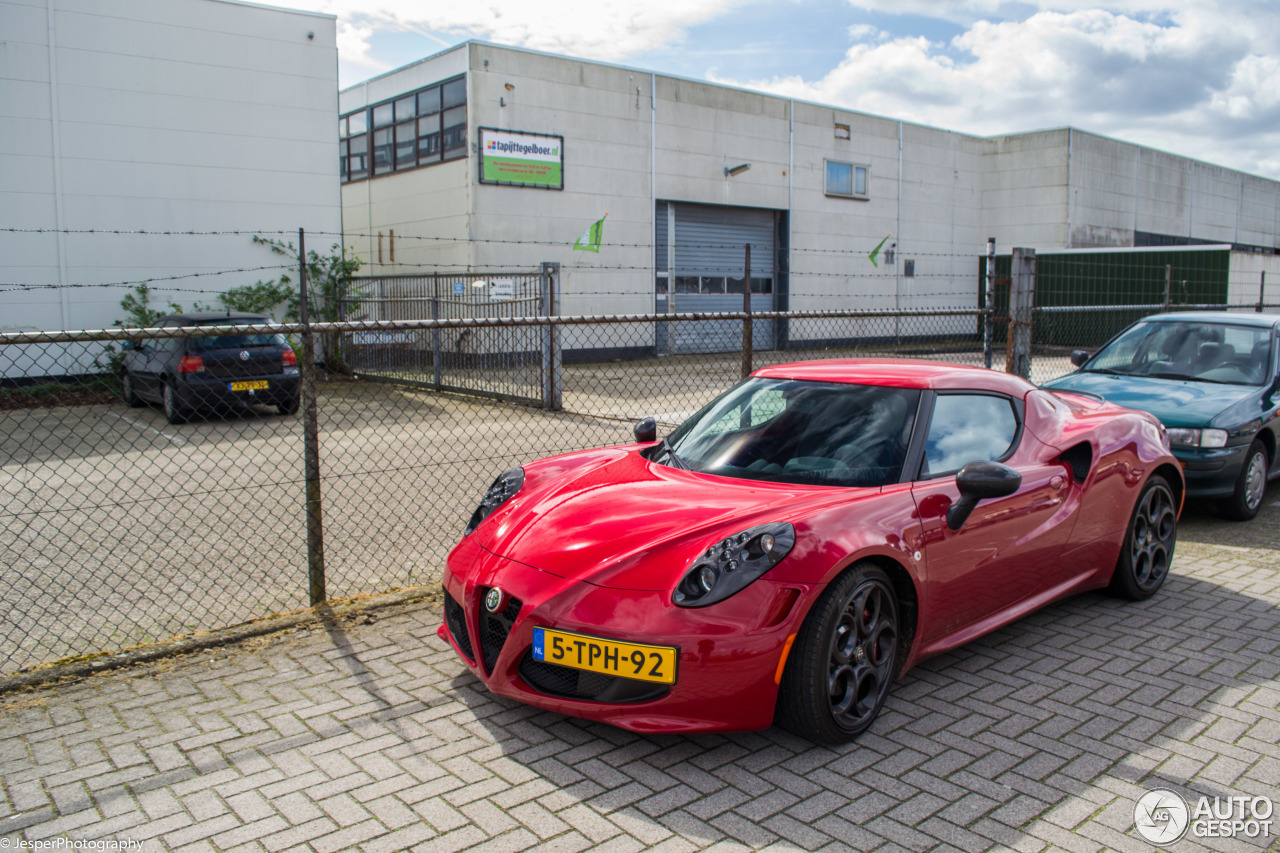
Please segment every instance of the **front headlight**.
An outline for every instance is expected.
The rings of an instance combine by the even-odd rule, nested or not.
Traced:
[[[774,523],[754,527],[712,544],[696,560],[673,592],[672,603],[685,607],[701,607],[716,603],[736,594],[782,560],[795,545],[795,531],[790,523]]]
[[[500,505],[518,493],[524,482],[524,472],[522,468],[513,468],[500,475],[487,490],[480,504],[472,515],[463,536],[470,534]]]
[[[1228,431],[1217,429],[1167,428],[1171,444],[1177,447],[1194,447],[1217,448],[1225,447],[1228,439]]]

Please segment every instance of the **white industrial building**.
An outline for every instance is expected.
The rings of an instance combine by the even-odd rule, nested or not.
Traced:
[[[985,138],[725,86],[481,42],[468,42],[339,93],[343,214],[347,238],[374,273],[527,269],[547,260],[563,263],[561,311],[577,314],[740,308],[744,243],[752,244],[753,303],[759,308],[901,308],[974,305],[978,257],[991,236],[1004,253],[1016,246],[1047,250],[1226,244],[1240,264],[1240,298],[1256,299],[1259,269],[1280,273],[1280,182],[1069,128]],[[571,250],[576,237],[608,211],[600,254]],[[867,256],[887,236],[876,266]]]
[[[278,276],[281,259],[250,239],[257,231],[295,241],[298,227],[316,233],[307,246],[327,250],[341,232],[340,187],[335,173],[337,80],[335,17],[224,0],[0,0],[0,239],[0,331],[103,328],[121,317],[120,300],[132,287],[101,287],[102,283],[151,281],[156,304],[214,302],[219,291]]]

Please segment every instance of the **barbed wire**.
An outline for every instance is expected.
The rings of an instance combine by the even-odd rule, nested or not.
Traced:
[[[67,229],[2,227],[0,232],[40,234],[51,233],[88,235],[101,234],[128,236],[296,236],[299,230],[202,230],[90,229]],[[470,238],[406,234],[394,234],[395,240],[459,244],[534,246],[572,248],[573,239],[543,240],[528,240],[489,238]],[[308,236],[337,238],[341,242],[356,238],[373,240],[392,237],[390,229],[386,232],[349,231],[343,232],[321,231],[303,231]],[[870,242],[867,247],[840,249],[793,246],[789,250],[794,253],[805,253],[865,256],[876,247]],[[679,250],[710,249],[736,250],[743,247],[745,241],[680,243]],[[950,252],[911,252],[912,257],[952,257],[975,258],[985,256],[983,251],[976,250],[972,253]],[[631,243],[608,241],[601,244],[603,249],[644,249],[652,251],[656,248],[653,242]],[[771,248],[765,248],[764,252],[773,252]],[[898,248],[899,255],[905,250]]]
[[[293,270],[295,265],[289,264],[241,268],[151,277],[142,279],[113,282],[51,283],[0,282],[0,290],[10,292],[96,288],[131,287],[158,282],[175,281],[193,278],[208,277],[272,270]],[[221,293],[225,291],[198,291],[210,293]],[[173,288],[171,292],[181,292],[181,289]]]

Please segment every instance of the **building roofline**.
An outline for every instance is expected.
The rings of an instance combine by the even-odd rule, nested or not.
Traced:
[[[208,1],[272,11],[289,13],[304,16],[337,21],[337,14],[327,13],[282,6],[253,2],[249,0],[208,0]]]

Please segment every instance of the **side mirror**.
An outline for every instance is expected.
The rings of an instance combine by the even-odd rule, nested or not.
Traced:
[[[1083,367],[1085,363],[1089,360],[1090,354],[1084,350],[1073,350],[1070,356],[1070,360],[1073,365],[1078,368]]]
[[[1021,475],[1009,466],[992,462],[970,462],[959,471],[956,478],[961,498],[949,507],[946,514],[948,527],[953,531],[961,528],[980,500],[1007,496],[1017,491],[1022,481]]]
[[[633,428],[633,433],[637,442],[644,443],[653,442],[657,440],[657,425],[654,417],[646,417],[635,424]]]

